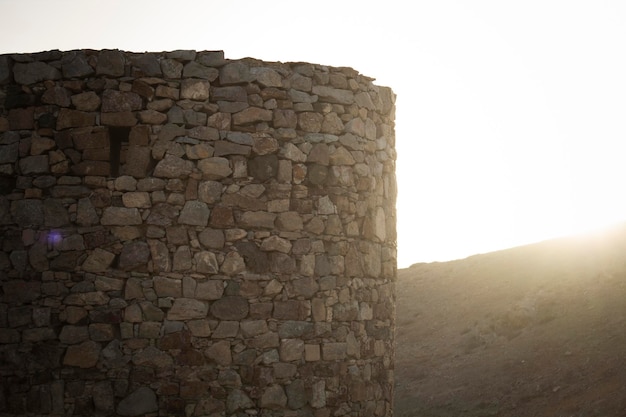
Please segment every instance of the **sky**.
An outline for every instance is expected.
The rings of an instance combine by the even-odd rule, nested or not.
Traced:
[[[626,4],[623,0],[418,0],[414,1],[326,0],[307,2],[292,0],[169,0],[0,0],[0,53],[21,53],[60,49],[118,49],[137,52],[184,49],[224,51],[227,59],[251,57],[266,61],[300,61],[353,68],[396,92],[396,136],[398,192],[398,265],[401,269],[417,262],[445,261],[586,231],[626,220]]]

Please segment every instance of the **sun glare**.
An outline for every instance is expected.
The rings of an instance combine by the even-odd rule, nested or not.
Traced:
[[[0,2],[0,11],[6,18],[0,30],[2,52],[32,52],[51,49],[114,48],[140,52],[179,49],[224,50],[228,58],[258,57],[264,60],[313,62],[332,66],[350,66],[397,93],[396,132],[398,194],[398,265],[405,268],[415,262],[443,261],[606,226],[626,219],[626,199],[622,190],[626,172],[621,145],[626,137],[626,76],[626,56],[621,53],[626,35],[626,3],[616,1],[596,2],[546,1],[532,0],[520,4],[490,0],[474,1],[387,2],[384,7],[372,1],[320,2],[300,13],[286,0],[264,3],[246,0],[221,3],[180,0],[178,10],[189,9],[184,15],[173,19],[172,10],[164,1],[113,2],[103,10],[97,2],[65,0],[54,3],[26,0],[19,2]],[[54,15],[58,23],[54,37],[37,36]],[[88,15],[117,22],[90,28]],[[163,29],[167,25],[179,25],[177,30]]]

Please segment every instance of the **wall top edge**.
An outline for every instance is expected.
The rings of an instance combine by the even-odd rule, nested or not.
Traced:
[[[16,63],[49,62],[61,61],[77,55],[94,56],[103,52],[114,52],[121,53],[127,57],[154,56],[164,59],[174,59],[185,62],[202,60],[205,65],[219,68],[229,63],[242,62],[252,66],[286,66],[311,65],[317,70],[326,72],[335,71],[341,72],[348,76],[360,77],[365,81],[373,82],[377,79],[363,74],[351,67],[327,65],[301,61],[289,61],[285,62],[275,61],[267,61],[257,58],[248,57],[233,59],[225,58],[224,50],[192,50],[182,49],[166,51],[130,51],[118,49],[87,49],[60,50],[56,49],[32,52],[17,52],[0,54],[0,61],[9,59]]]

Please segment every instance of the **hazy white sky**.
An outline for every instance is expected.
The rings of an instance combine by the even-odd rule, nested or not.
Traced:
[[[304,61],[336,66],[348,66],[377,79],[377,84],[392,87],[397,95],[396,139],[398,154],[398,229],[399,267],[406,267],[415,262],[448,260],[513,246],[626,220],[626,2],[619,0],[471,0],[386,1],[352,0],[302,2],[291,0],[118,1],[70,0],[0,0],[0,53],[41,51],[50,49],[113,48],[137,52],[181,49],[224,50],[227,58],[253,57],[268,61]]]

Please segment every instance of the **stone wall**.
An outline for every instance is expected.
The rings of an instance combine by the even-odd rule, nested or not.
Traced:
[[[251,59],[227,60],[221,52],[176,51],[159,53],[77,50],[0,56],[0,331],[0,415],[110,416],[392,416],[393,374],[394,285],[396,273],[394,93],[353,70],[303,63],[270,63]]]

